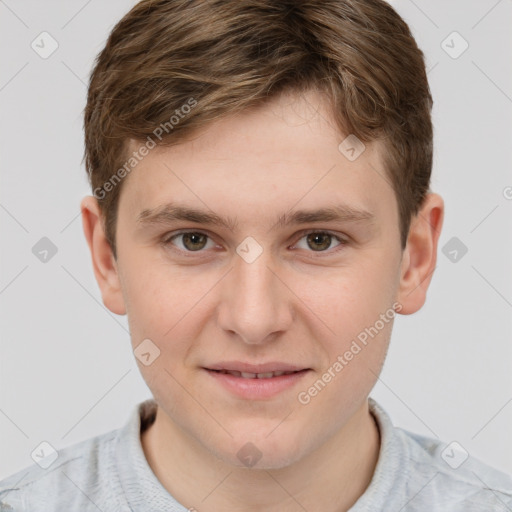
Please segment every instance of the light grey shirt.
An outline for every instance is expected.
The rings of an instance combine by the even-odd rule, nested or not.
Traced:
[[[59,450],[57,459],[45,469],[35,464],[12,475],[0,482],[0,512],[14,511],[19,512],[185,512],[194,507],[200,512],[200,503],[183,505],[177,502],[161,484],[152,471],[145,457],[139,434],[155,419],[156,403],[152,398],[135,405],[128,422],[123,427]],[[350,510],[354,512],[386,511],[391,512],[512,512],[512,477],[489,466],[462,451],[457,445],[418,435],[394,426],[385,410],[370,396],[369,401],[370,410],[376,419],[381,435],[379,458],[370,485]]]

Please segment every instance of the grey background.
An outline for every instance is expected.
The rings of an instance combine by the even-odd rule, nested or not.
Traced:
[[[0,291],[1,322],[0,373],[0,479],[34,462],[29,455],[44,440],[58,449],[123,425],[135,404],[150,396],[131,351],[126,318],[111,314],[102,304],[81,225],[78,201],[89,192],[82,160],[83,149],[82,110],[85,104],[86,84],[93,62],[114,24],[136,2],[124,0],[25,1],[0,1],[0,145],[1,163],[0,200],[1,252]],[[413,316],[397,316],[388,359],[372,395],[389,411],[395,425],[449,442],[456,440],[471,454],[499,469],[512,473],[512,199],[511,144],[512,83],[511,32],[512,0],[450,1],[403,0],[391,2],[410,25],[426,56],[434,102],[435,160],[432,188],[445,198],[446,216],[440,243],[438,263],[424,308]],[[30,47],[44,30],[58,42],[58,49],[45,60]],[[42,237],[49,237],[58,252],[43,264],[31,250]],[[455,237],[469,249],[453,263],[441,250]],[[458,54],[462,40],[448,36],[456,30],[470,45],[458,58],[453,58],[441,47],[443,40]]]

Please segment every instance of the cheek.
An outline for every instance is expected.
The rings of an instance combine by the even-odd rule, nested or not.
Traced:
[[[351,395],[357,396],[357,390],[368,391],[373,385],[384,361],[389,344],[395,313],[393,309],[394,297],[394,277],[390,271],[392,264],[391,258],[384,260],[381,253],[380,258],[375,257],[360,260],[357,265],[338,270],[327,279],[322,280],[323,286],[310,282],[309,292],[304,301],[321,321],[315,323],[321,331],[321,342],[327,355],[324,371],[329,373],[317,384],[320,390],[325,383],[331,389],[321,398],[334,405],[340,399],[350,400]]]
[[[329,411],[331,424],[335,425],[346,419],[347,411],[358,406],[371,391],[375,384],[385,359],[391,333],[393,318],[383,321],[373,319],[372,323],[360,329],[352,329],[353,335],[343,331],[337,339],[331,339],[329,346],[325,345],[328,355],[328,363],[308,382],[299,390],[302,394],[296,398],[309,410],[324,411]]]
[[[302,280],[300,295],[304,302],[318,318],[328,329],[334,340],[347,340],[355,336],[364,328],[374,324],[378,320],[381,313],[385,313],[393,304],[396,290],[395,278],[391,274],[390,270],[391,266],[390,262],[367,258],[366,261],[359,261],[357,265],[338,269],[327,277],[318,280],[310,279],[306,282]]]
[[[127,306],[127,312],[133,345],[137,345],[143,339],[148,338],[153,340],[160,345],[170,339],[180,326],[180,319],[186,316],[187,312],[198,299],[192,291],[185,280],[169,268],[151,261],[151,257],[137,257],[133,255],[124,261],[124,267],[123,292]]]

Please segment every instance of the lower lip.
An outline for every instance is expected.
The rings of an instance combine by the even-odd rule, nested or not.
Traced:
[[[206,370],[214,379],[226,389],[232,393],[244,399],[263,399],[270,398],[296,385],[311,370],[304,370],[289,374],[263,379],[238,377],[230,374],[217,372],[212,370]]]

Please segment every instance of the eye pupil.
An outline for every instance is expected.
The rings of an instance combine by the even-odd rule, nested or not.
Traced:
[[[310,242],[316,244],[320,244],[320,250],[326,249],[330,246],[331,240],[331,235],[324,233],[312,233],[307,236],[308,246],[315,251],[319,247],[312,247]]]
[[[183,243],[186,248],[193,251],[203,248],[206,242],[206,236],[200,233],[182,233],[183,239]],[[192,246],[190,246],[188,242],[191,242]]]

